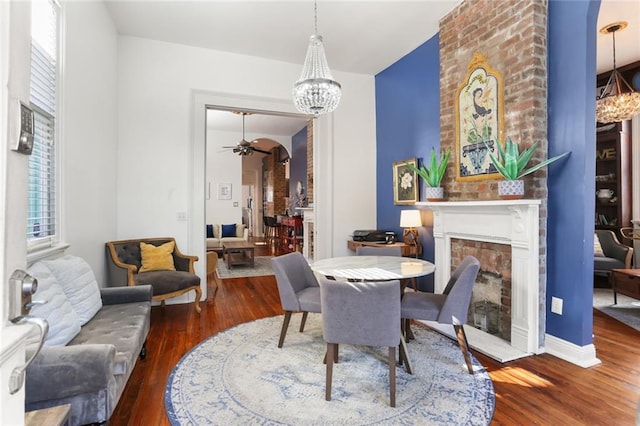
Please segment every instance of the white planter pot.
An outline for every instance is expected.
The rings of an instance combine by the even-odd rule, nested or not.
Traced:
[[[442,187],[433,187],[425,186],[424,191],[424,198],[428,201],[441,201],[444,197],[444,191]]]
[[[498,182],[498,194],[500,198],[505,199],[522,199],[524,196],[524,180],[504,180]]]

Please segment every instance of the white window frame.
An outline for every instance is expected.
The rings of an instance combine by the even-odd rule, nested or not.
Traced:
[[[46,1],[52,3],[56,10],[56,67],[55,71],[56,75],[56,93],[54,123],[54,178],[55,180],[53,189],[55,202],[54,207],[53,218],[55,226],[53,234],[45,237],[29,239],[27,225],[25,222],[25,232],[27,232],[27,261],[29,263],[48,256],[56,252],[63,250],[69,245],[60,245],[61,235],[61,227],[60,212],[62,200],[61,193],[61,140],[62,94],[62,61],[63,55],[62,48],[63,44],[62,39],[62,8],[60,4],[57,0],[32,0],[32,7],[35,2],[42,1]]]

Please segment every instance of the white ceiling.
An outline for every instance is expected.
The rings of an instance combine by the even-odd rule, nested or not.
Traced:
[[[303,65],[309,37],[313,32],[313,2],[309,0],[272,1],[266,0],[202,0],[198,1],[142,0],[104,0],[120,34],[273,59]],[[414,0],[410,1],[380,0],[374,1],[318,0],[318,33],[323,36],[327,59],[332,70],[375,75],[438,33],[438,20],[462,0]],[[616,55],[618,67],[640,59],[640,0],[602,0],[597,28],[622,19],[629,22],[629,27],[616,35]],[[278,125],[280,118],[269,116],[260,117],[252,116],[251,132],[270,134],[295,134],[302,126],[294,119],[287,118]],[[597,73],[612,69],[612,36],[597,33]],[[211,115],[211,125],[241,128],[241,118],[227,112]],[[229,119],[230,123],[220,124],[225,117]]]

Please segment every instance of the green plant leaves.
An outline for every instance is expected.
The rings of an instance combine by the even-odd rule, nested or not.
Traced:
[[[451,152],[450,149],[440,155],[439,162],[435,148],[432,148],[428,169],[424,164],[420,168],[416,168],[413,164],[405,163],[405,165],[420,176],[429,187],[439,187],[447,167]]]
[[[507,180],[516,180],[536,171],[545,166],[557,160],[570,154],[570,152],[566,152],[557,156],[548,159],[530,168],[525,170],[526,166],[532,157],[539,142],[536,142],[519,154],[518,144],[514,143],[508,136],[507,138],[504,149],[500,143],[496,142],[498,150],[499,158],[492,153],[486,142],[484,144],[488,151],[491,160],[500,174]]]

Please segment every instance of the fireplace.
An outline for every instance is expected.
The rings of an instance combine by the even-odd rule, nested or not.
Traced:
[[[465,325],[470,347],[503,362],[542,352],[540,337],[544,335],[544,303],[539,276],[540,265],[539,248],[539,210],[540,200],[510,200],[506,201],[483,201],[416,203],[433,211],[433,232],[435,244],[435,293],[442,292],[461,254],[470,254],[474,250],[485,270],[480,273],[474,289],[483,286],[485,280],[494,287],[499,286],[499,296],[486,296],[472,302],[469,318],[470,324]],[[429,324],[446,334],[453,335],[451,327]],[[498,314],[498,328],[506,329],[495,334],[495,329],[488,330]],[[508,269],[497,270],[496,264],[507,265]],[[510,281],[507,288],[503,282],[505,277]],[[501,257],[500,262],[495,262],[495,257]],[[500,319],[501,314],[509,317]],[[475,328],[477,321],[481,327]],[[476,307],[478,315],[474,318]],[[496,314],[496,305],[500,306]]]

